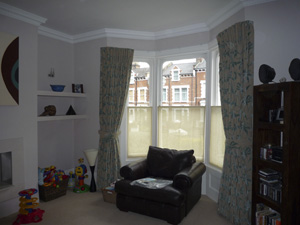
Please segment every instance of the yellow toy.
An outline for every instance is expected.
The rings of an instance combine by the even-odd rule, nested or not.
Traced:
[[[83,164],[84,160],[85,159],[81,158],[77,161],[81,164],[75,168],[75,174],[77,177],[77,178],[74,189],[72,190],[76,193],[81,193],[89,191],[89,185],[85,184],[84,183],[84,179],[88,177],[87,173],[87,169],[85,165]]]

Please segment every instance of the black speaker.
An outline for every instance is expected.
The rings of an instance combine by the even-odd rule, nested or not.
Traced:
[[[259,78],[262,83],[266,84],[272,81],[275,77],[276,73],[274,69],[268,65],[264,64],[262,64],[259,69]]]
[[[294,58],[291,62],[289,68],[289,72],[292,79],[296,81],[300,80],[300,59],[298,58]]]

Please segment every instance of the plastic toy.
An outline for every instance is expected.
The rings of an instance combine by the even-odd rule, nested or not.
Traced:
[[[44,182],[43,186],[51,186],[59,188],[58,182],[61,181],[67,177],[64,172],[63,170],[56,170],[56,168],[55,166],[51,166],[49,167],[44,169],[43,178],[44,176],[43,182]]]
[[[75,175],[72,170],[71,172],[70,170],[69,175],[68,188],[72,188],[73,189],[75,185]]]
[[[73,192],[77,193],[81,193],[88,192],[89,190],[89,185],[88,185],[84,183],[84,179],[88,177],[87,173],[87,169],[85,165],[83,164],[84,160],[85,159],[81,158],[77,161],[81,164],[75,168],[75,174],[77,177],[77,179],[75,183],[75,188],[74,186]]]
[[[45,169],[43,168],[38,168],[38,183],[39,185],[43,185],[44,183],[44,177],[45,179],[44,173]]]
[[[37,209],[33,209],[39,205],[35,202],[39,199],[37,197],[31,198],[33,194],[37,193],[37,189],[32,188],[30,189],[26,189],[22,191],[19,192],[20,198],[20,202],[19,206],[20,206],[19,214],[16,220],[13,224],[14,225],[33,223],[41,222],[43,214],[45,211],[38,208]]]

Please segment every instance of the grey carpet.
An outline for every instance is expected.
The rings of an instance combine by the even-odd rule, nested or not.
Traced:
[[[42,221],[35,224],[44,225],[120,225],[131,225],[135,224],[140,225],[167,225],[168,223],[162,220],[161,220],[131,212],[121,212],[116,208],[115,204],[104,202],[101,192],[89,193],[91,192],[79,194],[68,191],[66,195],[48,202],[41,202],[38,208],[45,210]],[[188,216],[184,218],[180,225],[230,225],[232,224],[217,214],[217,204],[206,196],[204,195],[188,215]],[[17,218],[17,214],[14,214],[0,219],[0,225],[12,225]]]

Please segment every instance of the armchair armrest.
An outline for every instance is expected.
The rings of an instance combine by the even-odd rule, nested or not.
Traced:
[[[141,159],[143,160],[133,162],[128,164],[124,166],[120,169],[120,174],[124,179],[133,180],[134,180],[146,177],[147,175],[147,160],[145,159]]]
[[[177,188],[182,190],[187,189],[193,186],[194,183],[200,179],[202,179],[202,176],[206,170],[206,166],[201,162],[195,162],[193,165],[184,169],[180,172],[174,176],[173,181],[173,186]]]

